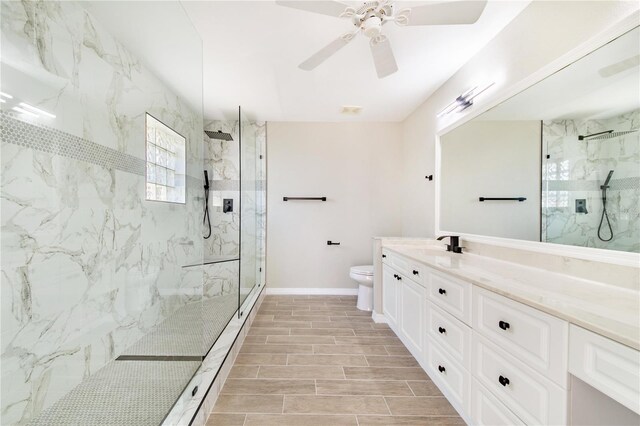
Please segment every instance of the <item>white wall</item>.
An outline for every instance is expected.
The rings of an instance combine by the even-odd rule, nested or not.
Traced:
[[[534,1],[509,25],[403,122],[404,163],[403,204],[403,236],[434,236],[434,205],[435,185],[423,177],[434,172],[435,134],[466,114],[451,114],[438,120],[435,115],[460,94],[472,86],[492,81],[496,83],[487,93],[476,99],[476,105],[468,110],[468,114],[488,103],[496,93],[511,87],[581,44],[609,28],[640,8],[640,3],[635,1],[620,2],[616,1]]]
[[[440,216],[441,230],[446,231],[536,241],[540,241],[541,121],[492,121],[472,120],[441,137],[441,174],[440,179],[441,191]],[[491,201],[479,202],[479,196],[492,197],[526,197],[525,202],[509,201]]]
[[[269,287],[308,288],[357,288],[349,277],[349,267],[355,265],[372,264],[372,236],[396,236],[401,233],[400,194],[402,152],[400,123],[312,123],[268,122],[267,127],[268,196],[267,205],[269,217],[267,224],[267,282]],[[327,202],[309,201],[282,201],[283,196],[327,196]],[[327,246],[327,240],[342,242],[340,246]]]

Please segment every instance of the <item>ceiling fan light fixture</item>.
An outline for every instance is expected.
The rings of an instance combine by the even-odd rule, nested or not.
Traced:
[[[377,16],[371,16],[365,20],[362,24],[362,28],[363,32],[366,36],[370,38],[374,38],[380,35],[382,27],[382,22],[383,22],[381,18]]]

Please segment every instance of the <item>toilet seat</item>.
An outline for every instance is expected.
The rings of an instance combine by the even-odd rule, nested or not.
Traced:
[[[354,266],[350,268],[350,273],[356,275],[369,276],[373,276],[373,265],[362,265],[358,266]]]

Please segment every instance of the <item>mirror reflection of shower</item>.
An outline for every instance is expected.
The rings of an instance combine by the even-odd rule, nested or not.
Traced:
[[[609,242],[614,238],[614,234],[607,210],[607,191],[610,187],[609,183],[615,170],[610,170],[604,182],[600,187],[601,191],[602,208],[603,208],[597,232],[597,235],[600,240],[604,242]],[[613,129],[586,135],[579,135],[577,140],[584,141],[598,141],[611,139],[637,132],[639,129],[635,129],[626,131],[614,131]],[[605,222],[608,229],[608,238],[607,233],[603,233],[603,226]]]
[[[607,194],[607,190],[610,186],[609,187],[609,183],[614,172],[614,170],[610,170],[604,184],[600,186],[602,193],[601,200],[602,198],[603,209],[602,214],[598,228],[597,235],[600,240],[606,242],[613,240],[613,231],[610,220],[608,216],[607,207],[607,200],[606,196]],[[603,236],[602,231],[603,224],[605,220],[609,231],[609,237],[607,238]]]

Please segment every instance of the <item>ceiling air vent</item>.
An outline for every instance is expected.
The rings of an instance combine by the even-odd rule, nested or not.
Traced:
[[[357,115],[362,111],[362,107],[360,106],[346,105],[344,106],[343,106],[341,110],[341,114],[348,115]]]

